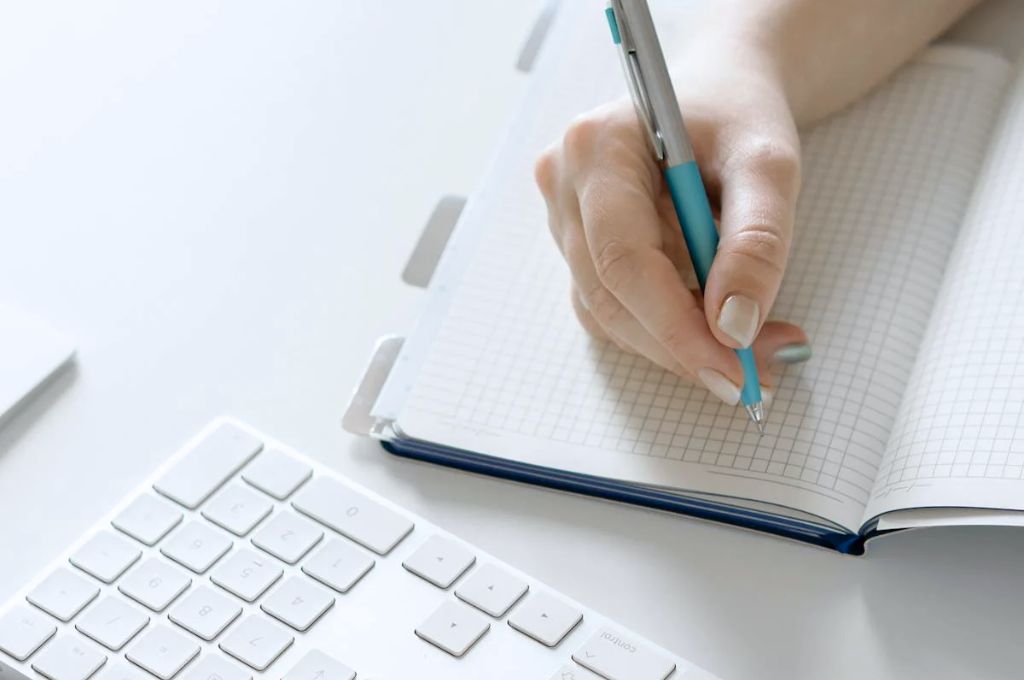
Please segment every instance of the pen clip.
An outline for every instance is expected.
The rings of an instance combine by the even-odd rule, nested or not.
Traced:
[[[607,16],[619,54],[637,116],[646,134],[650,146],[659,163],[664,161],[666,156],[664,140],[657,123],[643,75],[636,53],[636,47],[619,0],[609,0],[606,11]]]

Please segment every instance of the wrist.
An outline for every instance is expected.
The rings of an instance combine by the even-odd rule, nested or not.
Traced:
[[[730,22],[713,21],[690,42],[672,66],[673,79],[681,104],[694,97],[702,97],[701,92],[721,94],[723,90],[735,92],[737,88],[745,88],[773,99],[772,105],[784,104],[798,123],[804,120],[806,108],[803,104],[805,97],[801,85],[804,80],[798,71],[800,64],[793,59],[793,49],[786,49],[781,38],[782,28],[768,21],[754,21],[733,13]]]

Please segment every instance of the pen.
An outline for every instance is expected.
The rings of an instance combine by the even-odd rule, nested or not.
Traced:
[[[613,41],[618,47],[627,81],[637,113],[656,158],[660,163],[700,286],[703,292],[718,245],[718,233],[707,196],[684,125],[683,119],[646,0],[610,0],[605,11]],[[750,419],[758,428],[759,433],[764,434],[765,412],[756,365],[752,348],[735,349],[744,374],[741,400]]]

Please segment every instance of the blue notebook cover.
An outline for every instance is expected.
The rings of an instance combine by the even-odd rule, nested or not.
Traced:
[[[837,531],[808,522],[751,509],[734,507],[700,498],[690,498],[683,495],[616,480],[523,463],[440,445],[420,440],[398,438],[381,442],[384,449],[395,455],[513,481],[676,513],[732,525],[799,541],[851,555],[863,555],[867,540],[877,535],[870,531],[862,535]]]

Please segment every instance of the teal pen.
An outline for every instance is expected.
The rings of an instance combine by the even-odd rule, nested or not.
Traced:
[[[639,119],[645,131],[655,156],[664,168],[664,175],[702,292],[705,286],[718,245],[719,237],[707,195],[696,163],[650,12],[646,0],[610,0],[605,11],[614,43],[618,46],[626,77]],[[741,400],[751,421],[764,433],[765,412],[754,355],[750,348],[736,350],[744,375]]]

